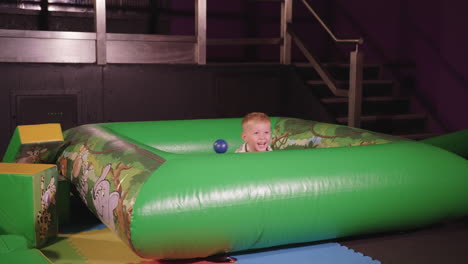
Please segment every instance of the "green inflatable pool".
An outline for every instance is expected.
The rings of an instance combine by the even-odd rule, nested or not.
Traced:
[[[324,240],[366,233],[412,228],[463,215],[468,213],[468,160],[435,146],[349,127],[298,119],[273,117],[272,122],[273,133],[272,142],[273,152],[235,154],[235,150],[241,143],[241,119],[221,119],[112,123],[79,126],[65,132],[65,145],[57,161],[61,174],[72,181],[83,200],[96,215],[140,256],[157,259],[174,259],[204,257],[215,254],[295,243]],[[218,154],[213,151],[213,141],[224,138],[230,146],[226,154]]]

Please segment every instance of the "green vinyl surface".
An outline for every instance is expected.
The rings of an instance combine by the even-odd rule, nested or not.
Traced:
[[[344,126],[294,119],[272,118],[273,140],[277,146],[273,152],[236,154],[232,152],[242,143],[241,136],[240,119],[218,119],[113,123],[82,126],[67,132],[66,140],[69,144],[59,159],[67,161],[66,177],[73,182],[90,208],[139,255],[146,258],[167,259],[205,257],[213,254],[335,238],[366,233],[412,228],[463,215],[468,213],[468,194],[465,190],[468,183],[468,162],[459,156],[431,145]],[[213,151],[213,141],[224,138],[230,146],[226,154],[218,154]],[[105,202],[96,200],[104,189]],[[93,164],[93,170],[85,169],[85,165],[76,164]]]
[[[420,141],[446,150],[454,153],[468,159],[468,129],[465,129],[447,134],[426,139]]]
[[[146,122],[112,123],[102,124],[102,126],[113,131],[115,133],[132,139],[143,144],[164,152],[180,154],[191,154],[198,153],[213,154],[213,144],[216,139],[223,139],[229,144],[227,153],[234,153],[237,147],[243,143],[241,137],[241,118],[235,118],[233,119],[224,119],[186,120]],[[272,126],[276,122],[277,118],[271,118]]]
[[[36,249],[28,249],[26,250],[20,250],[7,253],[3,254],[0,254],[0,263],[21,263],[42,264],[51,264],[53,263],[38,250]]]
[[[33,247],[37,245],[37,242],[35,228],[35,213],[37,209],[35,205],[36,193],[34,189],[35,184],[33,175],[4,174],[0,174],[0,186],[7,186],[0,193],[0,200],[2,204],[0,208],[0,235],[5,234],[14,234],[24,236],[29,247]]]
[[[18,152],[21,146],[21,142],[19,134],[18,128],[15,128],[11,139],[7,148],[6,152],[3,157],[3,162],[15,162],[15,159]]]
[[[39,250],[33,249],[29,249],[27,243],[26,239],[22,236],[18,235],[0,235],[0,263],[20,263],[43,264],[49,264],[51,263],[48,258],[43,255]]]

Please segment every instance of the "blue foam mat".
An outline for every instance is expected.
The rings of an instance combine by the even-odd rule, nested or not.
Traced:
[[[263,252],[235,255],[233,257],[237,258],[239,264],[310,264],[314,263],[327,264],[381,264],[381,262],[347,248],[348,247],[343,246],[338,243],[327,243],[315,245],[274,250]]]

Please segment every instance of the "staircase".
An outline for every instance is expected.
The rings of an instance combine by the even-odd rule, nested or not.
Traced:
[[[412,113],[410,109],[411,101],[409,97],[401,96],[395,94],[395,88],[398,83],[393,80],[382,79],[382,67],[379,65],[364,65],[363,74],[363,94],[362,107],[361,128],[368,130],[404,137],[417,140],[438,135],[428,131],[427,124],[427,115],[422,113]],[[348,108],[348,97],[335,97],[315,70],[309,64],[303,63],[297,63],[293,65],[304,82],[320,100],[323,104],[336,119],[336,123],[346,125],[348,124],[347,110]],[[338,87],[342,89],[348,89],[349,69],[349,65],[336,63],[332,63],[323,65],[334,78]]]

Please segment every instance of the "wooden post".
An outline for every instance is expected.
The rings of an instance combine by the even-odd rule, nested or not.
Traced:
[[[349,88],[348,113],[348,126],[356,127],[360,127],[362,104],[362,86],[363,64],[363,54],[357,50],[350,53],[350,65]]]
[[[96,45],[96,61],[98,65],[104,65],[107,63],[106,38],[106,9],[105,0],[94,0],[95,18]]]
[[[291,64],[291,37],[287,30],[288,25],[290,25],[292,21],[292,6],[293,0],[285,0],[281,2],[281,25],[280,34],[282,41],[280,48],[280,64]]]
[[[207,39],[206,35],[207,25],[207,0],[196,0],[195,3],[196,4],[195,9],[195,17],[196,23],[195,32],[197,41],[195,53],[195,59],[198,64],[206,64],[206,49]]]

